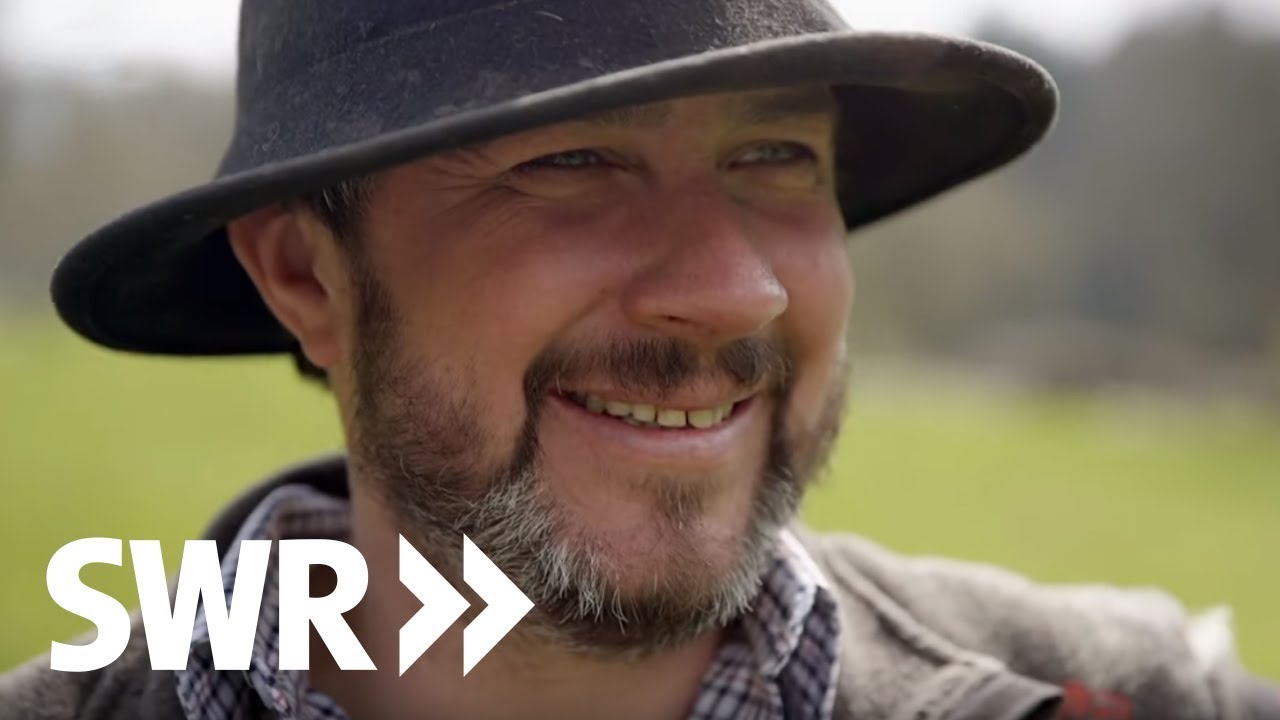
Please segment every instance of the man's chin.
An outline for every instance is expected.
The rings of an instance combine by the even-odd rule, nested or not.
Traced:
[[[603,525],[599,517],[577,518],[561,508],[554,533],[531,563],[510,570],[535,603],[530,632],[547,638],[582,654],[639,657],[679,645],[724,626],[748,607],[756,594],[765,568],[771,557],[777,526],[759,527],[744,519],[737,528],[718,529],[707,517],[690,517],[682,525],[672,525],[657,518]]]
[[[611,587],[624,596],[638,596],[656,590],[675,595],[698,595],[722,584],[742,560],[746,549],[746,528],[716,529],[703,518],[693,518],[681,526],[667,526],[656,520],[619,525],[603,532],[580,528],[568,534],[562,541],[568,553],[590,558]]]
[[[598,563],[594,570],[587,564],[580,565],[571,586],[561,586],[555,594],[535,603],[534,623],[561,645],[581,654],[641,657],[678,646],[724,626],[747,609],[758,590],[763,571],[762,559],[739,557],[731,559],[686,554],[678,559],[663,550],[637,562],[634,558],[596,556],[587,563]]]

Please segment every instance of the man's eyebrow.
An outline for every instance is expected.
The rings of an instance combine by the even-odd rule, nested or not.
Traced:
[[[670,103],[663,102],[636,106],[627,106],[606,110],[581,117],[571,122],[611,128],[653,128],[662,125],[671,114]]]
[[[831,91],[825,87],[808,87],[776,92],[765,95],[753,95],[745,97],[731,105],[729,111],[730,118],[735,125],[742,126],[765,125],[788,120],[818,116],[836,117],[838,105]]]
[[[743,97],[727,105],[726,112],[730,120],[737,126],[763,125],[797,118],[823,115],[836,116],[837,102],[827,87],[805,87]],[[671,116],[672,110],[669,101],[616,108],[598,112],[578,118],[569,122],[609,128],[655,128],[660,126]]]

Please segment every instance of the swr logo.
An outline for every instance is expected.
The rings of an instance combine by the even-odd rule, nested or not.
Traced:
[[[213,540],[187,541],[172,604],[158,541],[130,541],[142,619],[153,669],[179,670],[186,667],[198,600],[204,603],[215,669],[248,670],[262,600],[272,540],[248,540],[241,543],[232,597],[226,598],[217,548]],[[279,540],[280,669],[306,670],[309,662],[309,629],[313,627],[343,670],[374,669],[373,663],[341,615],[355,606],[367,590],[368,572],[364,558],[355,547],[332,539]],[[127,647],[132,628],[127,609],[109,596],[86,586],[78,579],[81,568],[90,563],[122,564],[123,540],[107,538],[90,538],[72,542],[56,551],[49,564],[46,577],[50,597],[61,607],[96,624],[98,637],[86,646],[52,642],[50,661],[52,670],[78,672],[97,670],[115,661]],[[424,606],[399,632],[400,674],[404,673],[471,605],[406,539],[400,537],[399,580]],[[532,603],[469,538],[464,537],[463,580],[488,605],[463,631],[464,676],[534,607]],[[332,566],[337,576],[336,588],[326,597],[311,597],[307,580],[311,565]]]

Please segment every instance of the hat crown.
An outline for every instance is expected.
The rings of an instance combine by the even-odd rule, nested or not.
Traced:
[[[361,140],[443,116],[654,63],[764,40],[842,29],[844,23],[824,0],[381,0],[372,3],[349,0],[244,0],[241,13],[236,133],[219,174],[227,174]]]
[[[842,24],[834,10],[823,0],[381,0],[372,3],[355,0],[243,0],[240,21],[240,68],[255,74],[266,70],[305,67],[395,34],[446,29],[469,23],[487,24],[493,33],[523,26],[528,37],[557,32],[557,22],[569,29],[596,29],[601,43],[610,35],[648,36],[659,46],[685,34],[707,49],[718,42],[721,47],[786,35],[832,29]]]

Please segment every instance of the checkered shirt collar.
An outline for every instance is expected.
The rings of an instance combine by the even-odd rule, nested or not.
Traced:
[[[732,628],[705,677],[688,720],[830,718],[834,702],[839,628],[837,607],[825,578],[793,534],[784,530],[756,601]],[[307,672],[279,670],[278,544],[273,546],[249,669],[242,671],[214,670],[203,602],[197,613],[187,670],[176,672],[177,694],[188,720],[241,720],[260,705],[279,720],[348,720],[346,713],[326,695],[309,687]],[[344,539],[350,535],[349,503],[304,485],[295,484],[278,487],[262,500],[246,520],[221,562],[226,600],[231,600],[241,541],[253,539],[329,538]]]

